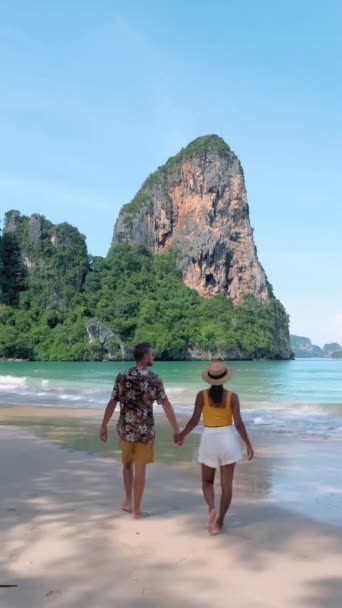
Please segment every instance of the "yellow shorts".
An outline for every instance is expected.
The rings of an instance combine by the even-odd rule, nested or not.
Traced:
[[[135,442],[127,442],[122,439],[121,438],[120,443],[122,454],[122,464],[128,464],[133,463],[146,465],[154,463],[154,442],[152,441],[147,443]]]

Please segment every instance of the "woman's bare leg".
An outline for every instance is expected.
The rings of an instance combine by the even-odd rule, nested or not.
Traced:
[[[234,464],[226,465],[221,467],[221,489],[222,489],[220,505],[219,515],[217,521],[217,525],[220,530],[223,526],[225,517],[229,509],[231,502],[232,498],[233,482],[235,467],[235,462]]]
[[[215,505],[214,484],[216,471],[217,470],[202,464],[202,486],[203,494],[208,506],[209,513],[215,509]]]
[[[202,465],[202,485],[204,497],[207,503],[208,507],[209,514],[208,519],[208,531],[210,535],[215,535],[219,532],[218,527],[216,522],[217,518],[215,507],[215,502],[214,483],[215,479],[216,469],[209,467],[205,465]]]

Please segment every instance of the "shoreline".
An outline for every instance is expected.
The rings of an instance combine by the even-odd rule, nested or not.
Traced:
[[[104,409],[99,409],[33,406],[9,406],[0,406],[0,426],[16,426],[30,430],[40,437],[55,443],[59,446],[93,455],[120,460],[120,451],[116,434],[116,427],[117,415],[113,417],[109,427],[110,440],[105,444],[98,439],[98,433]],[[155,416],[157,433],[156,442],[156,457],[163,463],[183,466],[192,461],[198,445],[198,435],[194,434],[182,452],[175,450],[172,438],[172,432],[165,419],[162,415]],[[182,417],[178,418],[183,423]]]
[[[193,357],[173,358],[155,358],[155,362],[160,362],[164,363],[171,362],[209,362],[219,359],[223,359],[228,362],[273,361],[290,361],[298,359],[296,358],[293,352],[287,356],[282,357],[282,356],[271,354],[269,356],[263,355],[257,356],[255,357],[249,355],[234,358],[227,356],[221,357],[222,353],[209,353],[205,351],[202,357]],[[53,360],[47,359],[32,359],[10,358],[0,358],[0,362],[8,363],[93,363],[131,363],[135,361],[133,355],[129,358],[114,358],[92,359],[64,359]],[[321,357],[325,359],[329,357]],[[300,357],[305,359],[307,357]],[[309,357],[313,359],[315,357]]]
[[[330,441],[342,444],[342,402],[340,405],[331,403],[319,406],[303,402],[267,402],[263,401],[249,402],[244,401],[241,410],[247,427],[249,431],[264,435],[273,435],[278,436],[282,439],[287,438],[305,441]],[[34,418],[44,417],[50,418],[63,416],[67,419],[78,419],[97,420],[101,419],[105,404],[88,404],[83,407],[74,403],[64,403],[60,405],[39,403],[40,404],[29,404],[6,402],[0,403],[0,410],[7,413],[12,412],[14,419],[27,417]],[[181,404],[173,402],[173,407],[178,418],[182,421],[186,421],[191,417],[194,406],[186,403]],[[161,407],[156,405],[154,409],[155,420],[162,420],[164,416]],[[202,428],[199,426],[195,433]]]
[[[242,462],[237,468],[236,487],[241,496],[248,500],[261,500],[267,503],[278,505],[311,517],[319,521],[323,521],[342,527],[342,501],[340,491],[342,484],[342,477],[339,464],[342,460],[342,441],[320,438],[307,438],[289,437],[280,433],[264,432],[250,430],[250,434],[256,449],[256,458],[252,463]],[[69,450],[113,460],[117,464],[120,460],[120,452],[115,431],[115,416],[110,427],[110,438],[106,445],[98,440],[98,430],[103,413],[97,409],[35,407],[25,406],[0,407],[0,428],[8,426],[29,430],[39,437]],[[156,444],[156,461],[187,472],[193,478],[198,479],[199,472],[196,458],[199,439],[199,433],[191,434],[182,448],[175,447],[172,441],[172,434],[163,416],[156,416],[157,437]]]
[[[3,581],[17,587],[0,590],[0,604],[9,608],[44,608],[51,600],[56,608],[82,608],[89,606],[132,608],[189,608],[226,607],[228,600],[236,608],[309,608],[318,607],[339,608],[342,589],[340,570],[341,529],[308,518],[252,496],[244,497],[238,484],[226,530],[221,536],[209,537],[206,531],[206,514],[198,480],[172,467],[158,464],[150,468],[145,503],[153,517],[136,522],[121,512],[121,469],[109,460],[63,449],[23,428],[0,426],[0,462],[2,510],[0,525],[2,548],[0,563]]]

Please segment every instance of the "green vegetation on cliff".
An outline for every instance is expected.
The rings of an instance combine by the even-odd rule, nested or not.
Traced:
[[[21,255],[17,240],[12,234],[5,234],[0,240],[0,299],[3,304],[14,306],[18,304],[20,294],[25,287],[25,270],[22,262]]]
[[[88,323],[94,319],[119,336],[128,349],[137,341],[147,340],[152,343],[159,358],[185,358],[190,347],[201,351],[241,353],[246,357],[272,357],[288,349],[288,317],[281,303],[273,298],[266,306],[250,295],[239,308],[221,296],[208,299],[201,297],[183,283],[181,274],[176,265],[176,252],[171,251],[156,256],[143,247],[120,244],[113,247],[106,258],[87,257],[84,239],[76,229],[66,224],[54,226],[38,215],[34,221],[20,217],[15,230],[0,237],[0,357],[13,357],[46,360],[99,360],[111,353],[111,337],[105,344],[99,340],[89,341],[86,329]],[[8,258],[13,261],[12,271],[8,271]],[[24,273],[23,262],[29,265]]]
[[[35,214],[30,217],[22,216],[16,212],[11,212],[6,214],[3,240],[10,239],[16,244],[21,256],[21,266],[25,260],[27,265],[26,278],[26,289],[18,296],[20,309],[34,309],[39,311],[43,309],[63,311],[68,309],[72,304],[74,298],[80,290],[83,280],[88,269],[88,256],[85,238],[77,229],[66,223],[55,225],[48,221],[45,217]],[[13,232],[5,232],[9,229]]]

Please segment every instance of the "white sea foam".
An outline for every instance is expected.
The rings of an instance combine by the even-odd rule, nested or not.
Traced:
[[[58,398],[62,400],[69,401],[78,401],[82,398],[81,397],[80,395],[76,395],[64,393],[58,395]]]
[[[170,395],[178,395],[184,393],[186,389],[182,387],[170,387],[166,386],[165,389],[167,394]]]
[[[272,404],[270,407],[251,407],[242,409],[243,417],[249,430],[254,431],[258,430],[265,432],[280,433],[293,436],[310,437],[330,437],[336,439],[342,439],[342,407],[339,414],[333,416],[323,409],[325,407],[303,405],[303,406],[298,405],[289,407],[276,407]],[[176,405],[175,408],[178,415],[191,416],[193,408],[187,405],[182,406]],[[159,407],[156,411],[159,413]]]
[[[260,425],[267,424],[267,422],[260,416],[256,416],[258,417],[255,417],[253,421],[255,425]]]
[[[2,375],[4,376],[0,376],[0,390],[17,390],[18,388],[22,388],[26,386],[27,382],[27,378],[25,377],[19,377],[8,375]]]
[[[254,432],[259,431],[265,433],[272,432],[295,436],[316,437],[329,437],[342,440],[342,401],[338,400],[322,405],[318,403],[309,404],[301,402],[279,400],[267,401],[261,398],[258,402],[250,400],[241,398],[243,415],[249,429]],[[57,378],[49,380],[33,374],[24,376],[4,375],[0,376],[0,400],[2,404],[41,405],[46,406],[103,408],[109,397],[112,381],[97,382],[95,378],[87,378],[79,377],[63,379]],[[176,385],[166,383],[167,393],[175,407],[177,414],[186,417],[191,416],[193,409],[193,401],[195,390],[190,389],[185,382],[183,387],[180,380]],[[157,415],[162,409],[157,405],[155,409]]]

